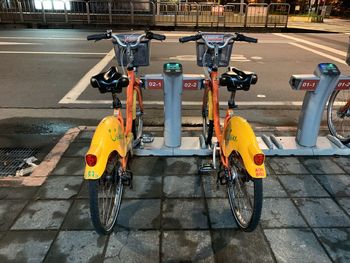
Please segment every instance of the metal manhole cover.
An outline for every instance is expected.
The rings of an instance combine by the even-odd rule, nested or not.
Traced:
[[[29,165],[25,162],[25,159],[27,159],[34,156],[38,151],[38,149],[32,148],[0,148],[0,176],[15,176],[17,171]]]

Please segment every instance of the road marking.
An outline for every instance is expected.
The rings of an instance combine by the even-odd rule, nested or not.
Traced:
[[[240,101],[242,102],[237,102],[237,105],[248,106],[301,106],[303,102],[301,101],[263,101],[265,102],[259,101]],[[111,100],[75,100],[71,102],[65,102],[63,103],[80,104],[95,104],[93,105],[102,104],[112,104]],[[182,101],[182,105],[185,106],[201,106],[203,102],[199,101]],[[164,101],[150,101],[146,100],[142,102],[145,105],[155,105],[160,106],[164,105]],[[220,101],[220,106],[227,106],[227,101]],[[127,102],[123,100],[122,103],[124,104]]]
[[[58,102],[62,104],[72,103],[78,99],[78,98],[88,86],[90,84],[90,80],[91,76],[95,75],[100,73],[104,68],[114,57],[114,49],[112,49],[104,58],[85,74],[75,86]]]
[[[51,37],[0,37],[0,39],[16,39],[33,40],[71,40],[76,41],[74,40],[83,41],[87,41],[87,39],[85,38],[67,38]]]
[[[0,42],[0,45],[42,45],[42,43],[32,43],[16,42]]]
[[[260,98],[266,98],[266,95],[262,94],[258,94],[257,97]]]
[[[275,35],[286,38],[293,40],[294,40],[297,42],[299,42],[307,44],[321,49],[331,52],[335,54],[340,55],[345,57],[347,54],[347,53],[330,47],[323,45],[314,43],[310,41],[298,38],[283,34],[279,33],[272,33]]]
[[[318,55],[331,59],[339,63],[344,64],[346,65],[345,61],[341,59],[335,57],[319,51],[317,51],[311,48],[306,47],[302,45],[295,43],[291,43],[289,44],[297,47],[298,47],[302,49],[304,49]]]
[[[35,54],[52,55],[105,55],[109,53],[98,53],[80,52],[54,52],[36,51],[0,51],[0,54]]]
[[[197,56],[195,55],[178,55],[180,56],[169,57],[169,60],[189,61],[195,61],[197,60]],[[252,61],[248,59],[243,55],[237,55],[237,54],[230,57],[231,61],[243,62],[247,62]],[[263,58],[258,58],[261,59]]]

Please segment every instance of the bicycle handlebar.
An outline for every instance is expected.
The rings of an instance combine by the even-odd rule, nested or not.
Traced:
[[[242,41],[252,43],[257,43],[258,41],[257,39],[245,36],[243,34],[235,33],[234,35],[228,34],[224,35],[228,37],[223,45],[218,46],[219,49],[222,49],[227,46],[227,45],[231,40],[236,41]],[[202,38],[205,42],[208,47],[214,49],[215,47],[215,45],[209,43],[207,39],[202,36],[204,36],[208,34],[199,33],[199,34],[179,38],[179,42],[182,43],[188,42],[191,41],[196,41]]]
[[[87,36],[87,40],[93,40],[98,41],[100,40],[113,38],[120,46],[126,48],[128,45],[123,42],[117,35],[112,35],[112,31],[110,30],[109,29],[106,33],[100,34],[96,34]],[[148,31],[144,34],[140,35],[137,39],[134,44],[130,44],[130,47],[133,48],[137,47],[140,43],[142,39],[142,38],[146,38],[150,40],[154,39],[157,40],[162,41],[166,39],[166,35],[156,34],[150,31]]]

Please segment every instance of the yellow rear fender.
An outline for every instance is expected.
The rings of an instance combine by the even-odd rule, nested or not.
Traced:
[[[255,154],[263,154],[257,143],[256,137],[251,127],[248,122],[244,119],[240,117],[234,116],[227,122],[223,137],[222,147],[224,156],[228,157],[233,151],[237,151],[241,156],[243,160],[245,168],[251,177],[256,178],[266,178],[266,172],[264,164],[260,165],[255,164],[254,159]]]
[[[90,147],[86,155],[91,154],[96,156],[97,160],[96,164],[92,167],[86,164],[84,176],[84,179],[96,179],[100,178],[105,170],[108,159],[111,153],[115,151],[122,157],[125,157],[127,153],[127,140],[123,132],[123,128],[117,117],[113,116],[108,116],[103,119],[99,124],[96,129],[94,134],[92,140]]]

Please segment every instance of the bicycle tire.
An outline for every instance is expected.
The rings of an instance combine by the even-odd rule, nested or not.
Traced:
[[[231,209],[231,210],[239,228],[246,232],[251,232],[255,230],[259,222],[261,216],[263,197],[263,186],[261,178],[253,178],[249,175],[244,167],[243,161],[238,152],[233,152],[229,158],[229,168],[231,171],[231,177],[227,182],[227,192]],[[251,211],[244,216],[243,215],[247,204],[251,207]],[[249,195],[249,188],[253,188],[251,194],[254,196]],[[239,202],[245,199],[246,200],[243,206]]]
[[[106,235],[112,232],[117,220],[120,208],[123,190],[123,184],[121,179],[118,174],[119,166],[119,161],[112,169],[112,178],[111,180],[106,171],[99,180],[89,180],[89,188],[90,210],[91,219],[94,227],[97,233],[101,235]],[[99,199],[104,198],[104,194],[111,203],[106,205],[107,211],[105,211],[105,206],[100,204]],[[109,185],[109,189],[115,188],[115,192],[112,194],[105,193],[103,189],[105,185]],[[100,190],[103,190],[101,194]],[[110,209],[111,212],[108,211]]]
[[[350,109],[348,108],[342,113],[339,111],[341,107],[346,105],[346,104],[350,99],[350,90],[338,90],[333,92],[329,100],[327,108],[327,122],[330,133],[337,138],[343,143],[346,144],[350,143]]]
[[[203,99],[204,106],[203,104],[202,113],[203,120],[202,127],[202,131],[203,135],[206,145],[211,145],[212,141],[214,126],[214,122],[213,120],[209,120],[208,115],[208,97],[207,95],[204,101]]]
[[[135,140],[138,144],[142,136],[143,130],[143,114],[140,109],[138,105],[137,104],[136,111],[136,119],[133,120],[132,125],[132,131],[134,139],[134,142]]]

